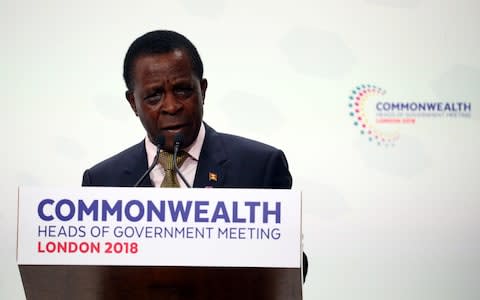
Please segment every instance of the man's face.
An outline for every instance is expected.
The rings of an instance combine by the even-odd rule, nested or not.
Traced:
[[[152,142],[160,135],[165,136],[165,150],[172,152],[175,134],[181,133],[184,137],[183,147],[187,147],[196,139],[201,125],[203,114],[203,105],[207,83],[206,79],[201,79],[194,75],[188,54],[182,50],[175,50],[169,53],[140,56],[135,61],[132,72],[134,91],[127,91],[126,96],[134,112],[138,115]]]

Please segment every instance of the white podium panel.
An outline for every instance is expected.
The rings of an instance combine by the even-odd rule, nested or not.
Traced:
[[[88,187],[78,188],[50,188],[20,187],[19,191],[18,216],[17,261],[19,265],[98,265],[247,267],[299,268],[301,261],[301,195],[299,191],[252,189],[185,189]]]

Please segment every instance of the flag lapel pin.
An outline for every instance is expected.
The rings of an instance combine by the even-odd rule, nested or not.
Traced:
[[[212,181],[217,182],[218,178],[216,173],[210,172],[209,171],[208,178],[209,176],[209,181]]]

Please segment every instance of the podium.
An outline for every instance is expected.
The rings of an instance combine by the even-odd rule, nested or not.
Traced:
[[[19,188],[17,252],[17,261],[27,299],[256,299],[302,299],[301,196],[299,192],[287,190],[112,188],[89,187],[68,189]]]

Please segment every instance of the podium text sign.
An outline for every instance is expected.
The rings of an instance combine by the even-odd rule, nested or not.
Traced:
[[[252,299],[267,297],[262,299],[293,299],[301,297],[301,201],[299,192],[287,190],[231,189],[174,189],[89,187],[69,189],[19,188],[19,205],[17,258],[28,299],[52,299],[66,297],[74,299],[117,299],[134,297],[140,299],[234,299],[241,294]],[[51,286],[42,280],[65,283]]]

